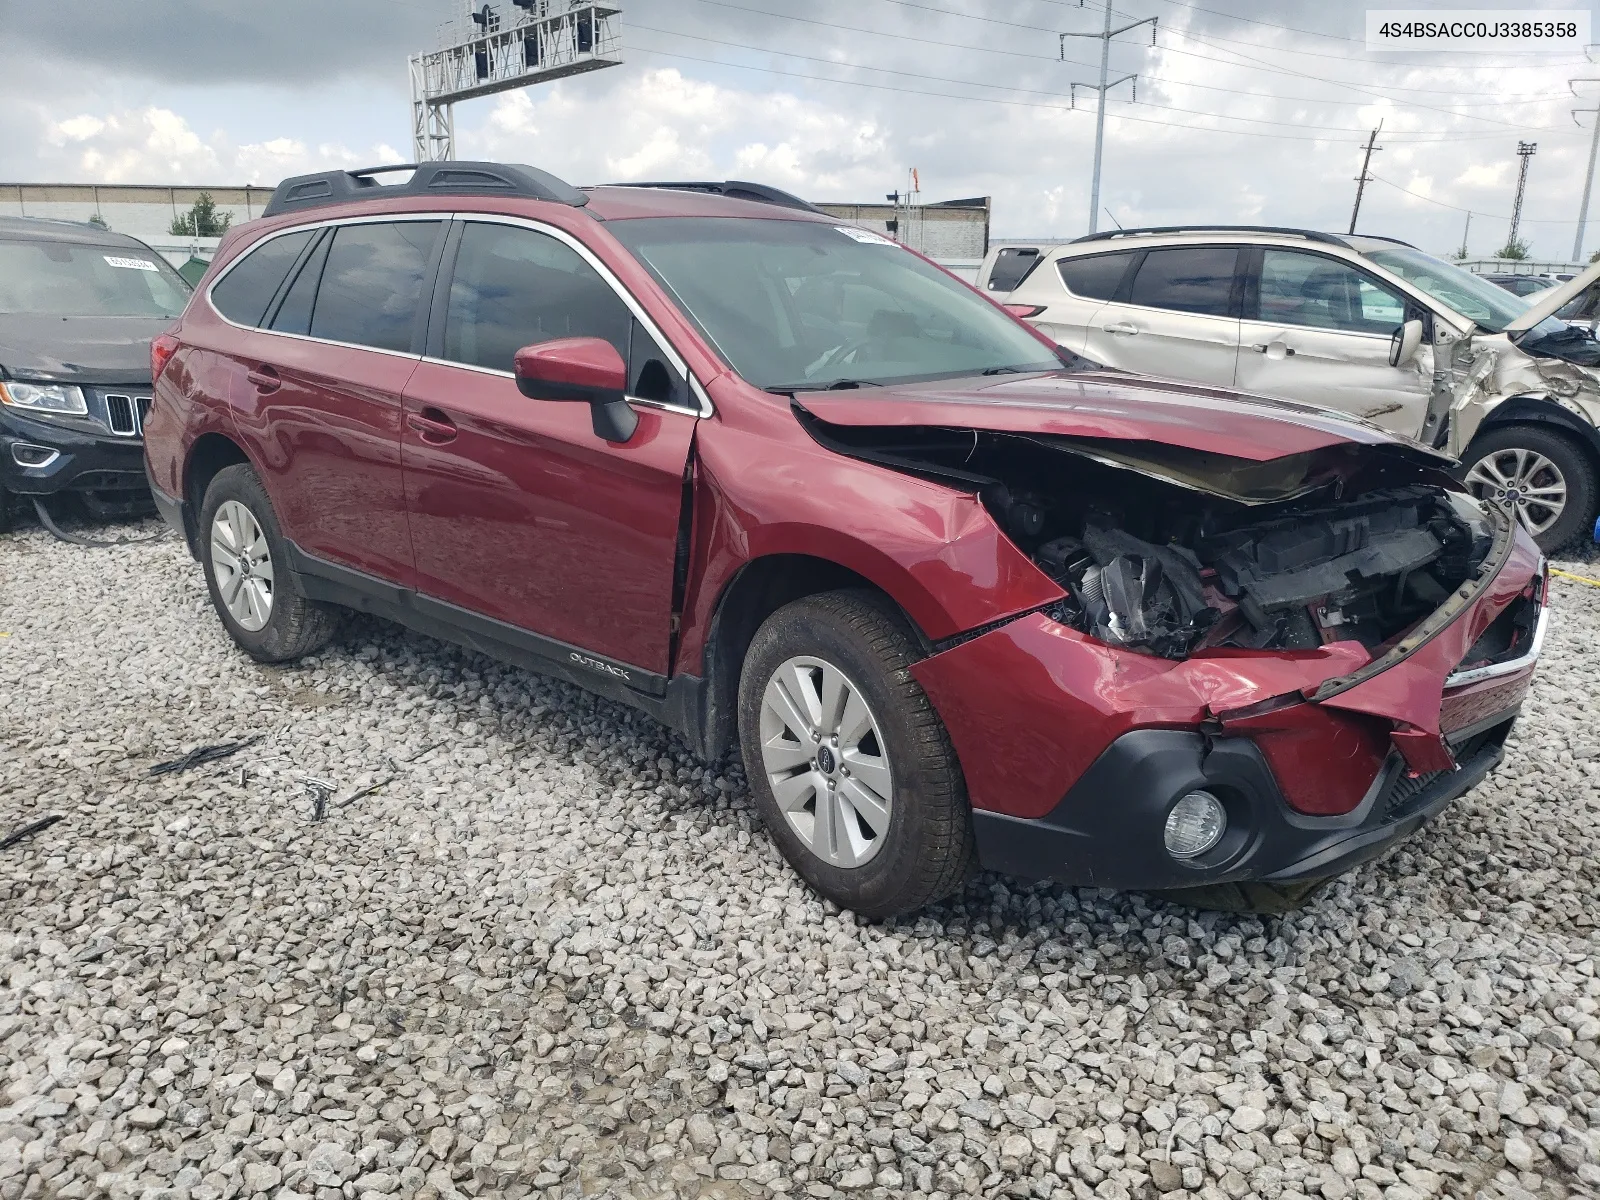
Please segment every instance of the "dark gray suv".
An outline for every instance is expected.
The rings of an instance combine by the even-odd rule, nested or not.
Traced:
[[[0,531],[24,499],[74,492],[95,516],[126,514],[151,504],[142,462],[142,423],[150,402],[150,340],[182,312],[191,288],[158,254],[136,239],[91,225],[36,218],[0,218]]]

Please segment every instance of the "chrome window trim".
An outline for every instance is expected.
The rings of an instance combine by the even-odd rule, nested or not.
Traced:
[[[226,266],[207,287],[203,296],[213,315],[232,328],[318,344],[357,349],[515,379],[513,373],[430,356],[287,332],[239,323],[224,315],[212,300],[212,290],[240,264],[269,242],[291,234],[349,225],[406,221],[459,221],[518,226],[553,237],[573,250],[601,276],[667,354],[675,370],[686,380],[699,405],[699,410],[627,396],[628,402],[704,418],[714,415],[714,409],[704,389],[680,354],[644,309],[603,261],[579,240],[560,228],[531,219],[499,213],[439,211],[373,214],[324,220],[289,226],[263,237]]]
[[[275,231],[256,242],[231,262],[205,289],[204,298],[213,315],[231,327],[246,331],[328,345],[362,350],[415,360],[421,357],[408,351],[396,351],[385,348],[285,332],[256,325],[248,325],[235,321],[223,314],[212,298],[212,291],[237,267],[269,242],[287,235],[347,225],[417,221],[449,222],[455,216],[446,212],[369,215],[328,220],[289,227]]]
[[[1546,633],[1550,610],[1547,606],[1541,609],[1530,648],[1516,659],[1453,673],[1445,680],[1445,688],[1454,688],[1520,672],[1535,663],[1541,652]]]

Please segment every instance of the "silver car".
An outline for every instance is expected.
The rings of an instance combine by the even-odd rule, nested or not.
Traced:
[[[1188,227],[1114,231],[1059,245],[996,244],[984,261],[977,285],[1062,345],[1102,366],[1298,400],[1367,420],[1462,458],[1464,479],[1476,493],[1512,509],[1547,552],[1594,528],[1600,496],[1600,349],[1592,332],[1552,317],[1600,279],[1600,264],[1527,300],[1392,238],[1261,227]]]

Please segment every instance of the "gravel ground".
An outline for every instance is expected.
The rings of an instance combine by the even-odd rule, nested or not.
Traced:
[[[1388,1197],[1600,1195],[1600,867],[1597,863],[1600,589],[1558,579],[1556,623],[1532,701],[1499,773],[1424,833],[1285,919],[1200,914],[1146,895],[1028,886],[988,874],[920,918],[871,927],[811,897],[768,844],[737,768],[707,769],[649,719],[570,688],[362,618],[324,655],[288,669],[260,668],[232,649],[206,600],[200,573],[176,542],[89,551],[28,530],[0,541],[0,835],[53,811],[66,818],[0,853],[0,1197],[214,1200],[241,1197],[694,1196]],[[225,761],[151,779],[148,767],[205,743],[258,735],[263,740]],[[320,822],[303,779],[334,785]]]

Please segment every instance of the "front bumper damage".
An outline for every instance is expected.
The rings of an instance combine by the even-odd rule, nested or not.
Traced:
[[[0,489],[17,495],[47,497],[68,491],[79,494],[94,511],[107,515],[149,508],[142,441],[136,436],[117,436],[87,420],[42,420],[27,416],[12,406],[0,406]]]
[[[1335,642],[1307,651],[1204,650],[1178,662],[1109,646],[1035,611],[920,662],[912,670],[945,720],[967,778],[981,865],[1023,877],[1114,888],[1163,889],[1252,880],[1284,883],[1336,875],[1409,835],[1491,771],[1531,682],[1538,647],[1483,674],[1459,668],[1496,618],[1540,580],[1543,562],[1530,538],[1497,516],[1495,544],[1478,570],[1435,613],[1377,657],[1357,642]],[[1229,831],[1214,849],[1183,862],[1168,855],[1161,836],[1166,815],[1178,798],[1201,787],[1223,799]]]
[[[1537,358],[1520,350],[1504,335],[1477,334],[1459,340],[1449,347],[1448,365],[1444,373],[1449,393],[1450,414],[1446,449],[1460,459],[1486,419],[1501,403],[1520,397],[1543,399],[1567,411],[1588,427],[1600,426],[1600,378],[1594,370],[1554,358]]]

